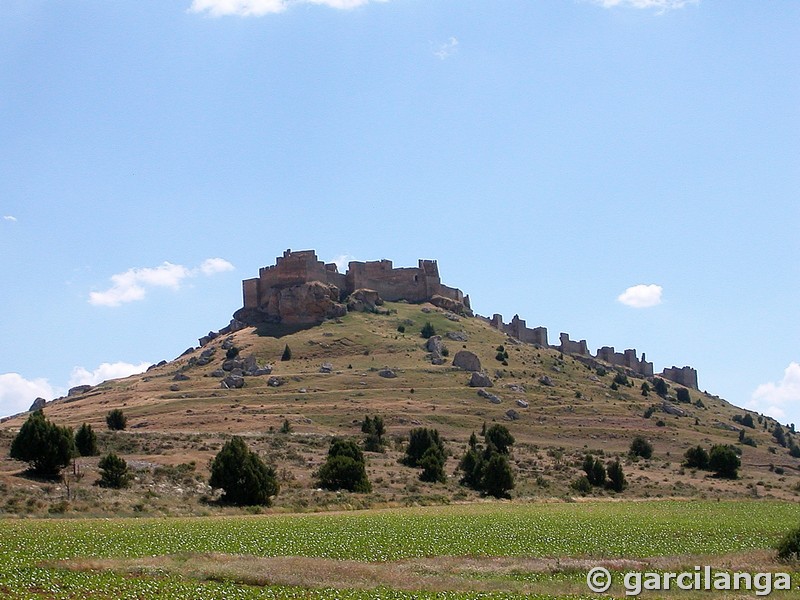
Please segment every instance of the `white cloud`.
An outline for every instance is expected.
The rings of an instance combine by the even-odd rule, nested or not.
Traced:
[[[620,296],[616,299],[623,304],[635,308],[649,308],[660,304],[663,289],[660,285],[650,284],[648,285],[642,284],[627,288]]]
[[[281,13],[291,6],[299,4],[307,4],[322,5],[337,9],[349,10],[374,2],[386,2],[390,0],[193,0],[188,11],[196,13],[205,13],[211,16],[218,17],[231,15],[245,17]]]
[[[659,14],[663,13],[669,10],[682,8],[687,5],[699,2],[699,0],[592,0],[597,4],[605,8],[613,8],[617,7],[643,9],[656,9]]]
[[[4,217],[3,215],[3,220],[11,222],[17,222],[17,218],[11,215],[5,215]]]
[[[183,266],[165,262],[161,266],[150,268],[133,268],[121,273],[113,275],[111,279],[113,285],[105,291],[99,292],[91,292],[89,296],[89,302],[96,306],[104,306],[115,307],[125,303],[141,300],[146,296],[147,289],[153,287],[166,287],[177,291],[184,279],[202,274],[208,276],[235,269],[232,264],[221,258],[211,258],[205,260],[199,268],[191,269]]]
[[[95,385],[113,379],[117,379],[144,372],[153,363],[143,362],[138,364],[134,364],[123,362],[117,362],[113,363],[103,363],[91,372],[82,366],[74,366],[69,382],[69,388],[81,385]]]
[[[446,42],[439,44],[438,48],[434,51],[434,55],[443,60],[444,60],[452,55],[457,51],[459,43],[458,39],[454,37],[450,37]]]
[[[17,373],[0,374],[0,416],[6,416],[26,411],[37,397],[41,397],[50,400],[60,395],[59,391],[53,388],[46,379],[41,378],[30,380],[26,379]]]
[[[234,270],[235,268],[231,263],[224,259],[220,258],[211,258],[206,260],[201,264],[200,269],[203,274],[209,276],[215,274]]]
[[[349,263],[350,262],[356,260],[356,258],[348,254],[342,254],[335,257],[329,262],[336,264],[339,273],[346,273]]]
[[[759,385],[752,394],[747,408],[780,419],[786,418],[787,412],[797,412],[800,407],[800,365],[796,362],[791,362],[784,372],[783,379],[777,383],[771,382]]]

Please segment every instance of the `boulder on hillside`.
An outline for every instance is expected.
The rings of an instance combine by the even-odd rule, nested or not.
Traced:
[[[494,404],[501,404],[501,399],[497,396],[483,389],[481,389],[477,392],[480,397],[482,397]]]
[[[551,387],[555,385],[554,384],[553,381],[546,375],[539,378],[539,383],[540,383],[545,386]]]
[[[73,396],[83,394],[91,390],[92,386],[90,385],[80,385],[69,389],[68,396]]]
[[[384,368],[378,372],[379,376],[386,378],[396,378],[397,374],[392,370],[388,368]]]
[[[468,386],[473,387],[492,387],[493,385],[491,380],[485,373],[476,371],[472,373]]]
[[[455,341],[459,341],[464,342],[468,341],[468,336],[466,332],[460,331],[451,331],[445,333],[445,337],[446,337],[450,340]]]
[[[465,350],[461,350],[453,357],[453,365],[463,370],[475,372],[481,371],[481,364],[479,358],[472,352]]]
[[[376,290],[361,288],[353,292],[347,299],[347,310],[353,312],[376,312],[378,306],[382,306],[384,302]]]
[[[47,401],[41,397],[37,397],[32,404],[28,410],[31,412],[44,409]]]
[[[333,367],[332,363],[327,362],[322,364],[319,370],[320,373],[330,373],[333,371]]]
[[[471,316],[473,315],[472,311],[461,302],[439,295],[433,295],[430,300],[430,303],[437,307],[456,314],[464,316]]]
[[[220,386],[224,389],[237,389],[245,387],[245,382],[244,377],[240,376],[229,375],[223,379]]]

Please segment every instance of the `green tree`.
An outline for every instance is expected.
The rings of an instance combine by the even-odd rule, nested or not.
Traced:
[[[444,444],[439,435],[438,429],[416,428],[410,431],[409,436],[409,441],[403,461],[407,466],[414,467],[418,467],[420,460],[429,447],[433,446],[437,446],[442,456],[446,456]]]
[[[657,394],[662,397],[666,397],[668,390],[668,385],[664,379],[656,377],[654,381],[654,389]]]
[[[101,486],[118,489],[127,486],[131,478],[128,468],[127,462],[112,452],[101,458],[98,464],[100,471],[101,478],[98,482]]]
[[[630,447],[630,454],[633,456],[638,456],[648,460],[652,457],[653,447],[651,443],[641,436],[636,436],[632,441]]]
[[[469,448],[460,460],[458,468],[463,474],[459,483],[472,489],[481,490],[481,482],[483,475],[483,470],[485,463],[482,453],[479,452],[477,448]]]
[[[491,455],[486,464],[481,482],[481,486],[486,494],[498,498],[506,498],[510,497],[508,492],[514,488],[514,478],[508,460],[504,455],[494,452]]]
[[[281,357],[281,361],[290,361],[292,358],[292,352],[288,345],[286,343],[283,353]]]
[[[215,457],[212,463],[209,484],[213,487],[224,491],[223,501],[237,505],[269,505],[272,497],[277,495],[280,488],[274,467],[269,466],[255,453],[249,450],[242,438],[235,436],[226,443]]]
[[[641,395],[646,397],[647,396],[648,396],[651,389],[647,381],[644,381],[641,385]]]
[[[30,467],[35,474],[45,477],[56,477],[62,469],[67,466],[76,453],[75,445],[72,430],[66,427],[60,427],[47,420],[42,411],[38,410],[32,413],[21,427],[19,432],[12,442],[9,454],[11,458],[29,463]]]
[[[287,434],[291,433],[292,429],[291,423],[290,423],[288,419],[284,419],[284,420],[279,430],[279,432],[283,434]]]
[[[715,472],[719,477],[731,479],[736,479],[738,476],[738,470],[741,465],[741,462],[733,447],[726,445],[716,445],[711,448],[709,455],[709,469]]]
[[[365,461],[362,451],[354,441],[337,438],[331,442],[326,460],[316,474],[321,487],[330,490],[338,490],[343,489],[353,492],[366,493],[371,491],[371,485],[368,479],[365,466]]]
[[[800,560],[800,527],[795,527],[786,534],[780,541],[777,546],[777,555],[780,560]]]
[[[421,337],[427,339],[437,334],[434,327],[429,321],[424,324],[421,330]]]
[[[83,423],[75,434],[75,444],[77,452],[81,456],[94,456],[99,455],[99,450],[97,444],[97,437],[90,424]]]
[[[684,456],[684,466],[688,468],[694,468],[704,470],[708,469],[709,465],[709,454],[703,447],[698,445],[687,450]]]
[[[127,418],[121,409],[113,409],[106,415],[106,421],[108,429],[113,430],[124,430],[127,425]]]
[[[605,468],[601,461],[590,454],[587,454],[584,459],[582,467],[590,484],[599,487],[605,485],[607,473]]]
[[[626,479],[621,465],[619,459],[616,459],[615,461],[608,463],[607,470],[608,479],[606,486],[610,489],[616,492],[622,492],[627,485]]]
[[[434,445],[428,448],[418,462],[418,466],[423,469],[419,477],[420,480],[428,482],[446,482],[446,476],[444,468],[446,458],[441,450],[438,446]]]
[[[676,398],[678,402],[685,403],[691,403],[691,399],[690,394],[688,389],[682,387],[678,387],[676,391]]]
[[[495,424],[488,428],[484,436],[487,446],[491,444],[500,454],[508,454],[510,450],[510,446],[515,443],[515,439],[513,436],[505,426],[499,424]]]
[[[373,417],[367,416],[362,423],[361,431],[366,435],[364,446],[366,451],[377,452],[382,452],[384,448],[384,441],[383,437],[385,433],[385,425],[382,417],[378,416]]]

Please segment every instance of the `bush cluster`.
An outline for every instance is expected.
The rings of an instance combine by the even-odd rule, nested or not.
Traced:
[[[511,447],[515,441],[513,436],[504,425],[495,424],[484,430],[484,447],[479,446],[475,433],[471,435],[467,450],[459,464],[459,469],[463,474],[459,483],[495,498],[510,497],[509,493],[514,487],[514,479],[508,459]]]

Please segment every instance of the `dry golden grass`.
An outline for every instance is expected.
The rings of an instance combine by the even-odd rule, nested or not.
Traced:
[[[201,502],[210,493],[201,486],[159,481],[153,475],[154,467],[194,462],[199,479],[207,478],[209,462],[230,434],[240,435],[283,474],[282,491],[273,510],[330,509],[476,500],[477,495],[457,485],[457,476],[437,486],[416,481],[416,472],[398,464],[409,429],[420,426],[438,428],[452,454],[445,469],[452,476],[470,433],[494,421],[506,424],[517,440],[512,458],[517,475],[516,495],[523,498],[566,498],[574,495],[568,484],[580,474],[580,462],[585,452],[622,457],[629,486],[623,497],[766,497],[796,499],[799,464],[760,427],[747,433],[758,441],[758,448],[743,446],[742,478],[732,482],[709,478],[706,473],[685,471],[679,466],[687,447],[737,442],[737,432],[722,428],[743,411],[715,397],[692,390],[692,400],[701,398],[705,408],[681,404],[689,415],[681,418],[658,412],[648,420],[641,416],[647,407],[661,401],[654,393],[645,399],[640,393],[641,379],[632,379],[633,387],[610,390],[612,374],[600,377],[569,355],[514,342],[476,317],[452,321],[434,307],[399,303],[390,305],[393,315],[355,314],[280,338],[261,337],[251,328],[231,336],[242,355],[255,354],[261,363],[270,362],[283,385],[271,388],[266,377],[250,377],[242,390],[221,389],[219,377],[209,376],[224,360],[221,337],[206,346],[217,349],[211,365],[188,367],[197,350],[143,374],[101,384],[83,395],[49,403],[44,412],[54,422],[75,427],[86,421],[101,433],[101,451],[115,450],[136,466],[138,479],[126,493],[111,495],[93,487],[97,459],[80,459],[85,478],[74,484],[83,496],[72,500],[66,512],[170,514],[202,514],[219,509]],[[368,471],[375,491],[368,497],[314,492],[313,472],[322,462],[331,436],[361,436],[360,423],[366,415],[383,415],[390,444],[386,454],[369,454]],[[440,334],[462,330],[470,338],[465,342],[445,340],[451,357],[463,347],[477,354],[496,384],[491,390],[503,399],[500,405],[488,403],[467,386],[468,374],[449,365],[430,365],[418,330],[430,320]],[[4,458],[0,460],[0,484],[17,503],[0,506],[2,512],[45,512],[66,496],[63,486],[20,478],[23,465]],[[634,435],[645,435],[656,447],[652,461],[631,461],[625,456]],[[111,408],[121,408],[130,419],[127,432],[106,433],[105,416]],[[24,422],[24,415],[0,423],[0,456],[5,457],[15,430]],[[495,360],[496,346],[503,344],[510,353],[508,367]],[[380,378],[378,370],[387,366],[398,372],[395,379]],[[285,418],[293,425],[290,436],[277,433]],[[293,349],[292,361],[279,361],[286,343]],[[333,363],[334,373],[319,373],[322,362]],[[42,506],[24,507],[34,492]],[[516,422],[505,419],[510,408],[521,415]],[[554,381],[552,388],[538,383],[544,374]],[[172,380],[179,371],[190,377],[185,381]],[[529,408],[517,407],[517,399],[527,401]],[[772,467],[784,468],[785,474],[775,473]],[[156,497],[141,498],[147,490]],[[405,322],[406,333],[396,331]]]
[[[586,593],[585,574],[594,567],[604,567],[613,572],[691,572],[696,565],[710,566],[715,570],[750,572],[786,571],[786,566],[775,562],[773,553],[765,551],[712,556],[690,555],[640,559],[572,558],[478,557],[435,557],[385,562],[366,562],[303,557],[261,557],[219,554],[186,554],[128,559],[72,559],[50,563],[44,566],[80,571],[111,571],[137,576],[169,575],[205,581],[226,581],[255,586],[289,586],[305,588],[361,589],[388,588],[398,590],[439,592],[446,591],[503,592],[515,594],[551,594],[555,596],[581,596]],[[673,591],[662,594],[668,597],[718,598],[720,593]],[[724,598],[733,599],[750,597],[744,594],[730,593]],[[791,597],[777,592],[775,597]]]

